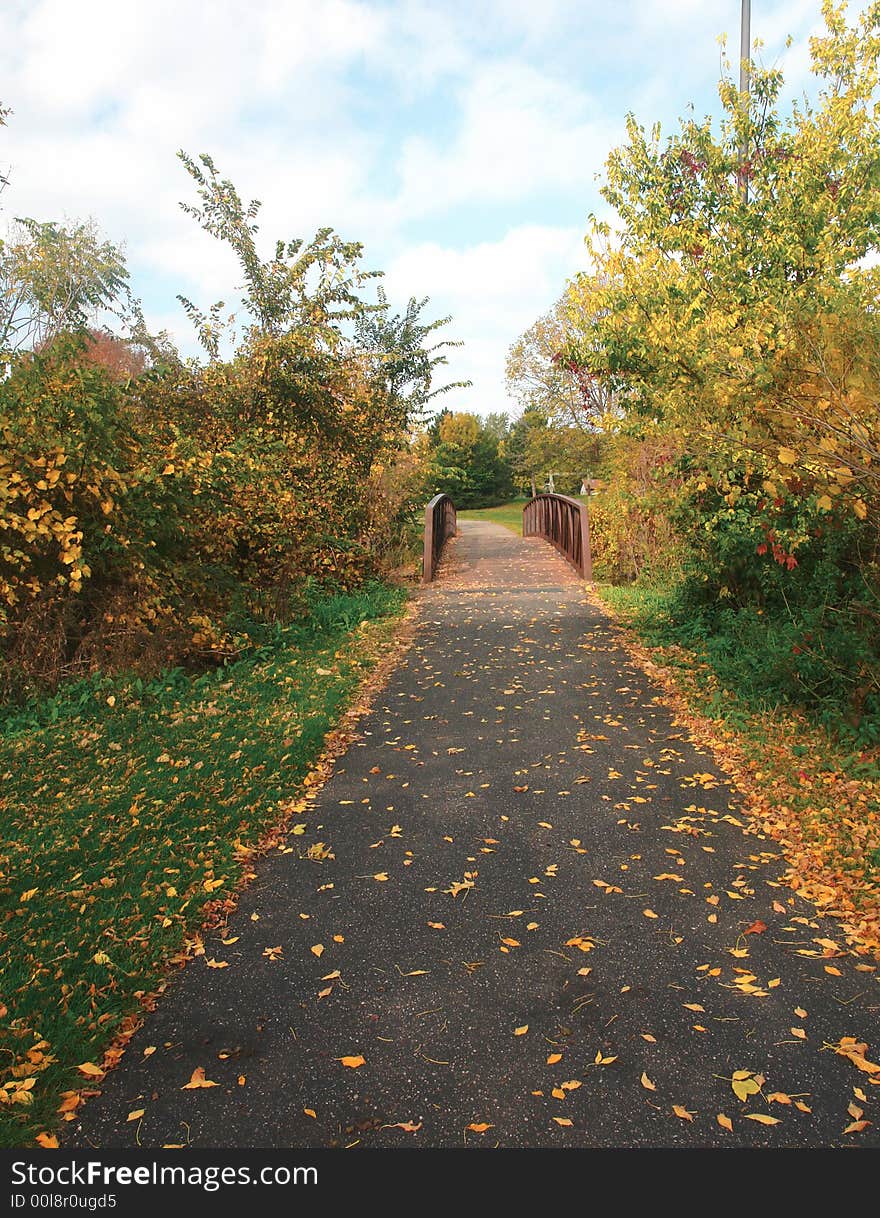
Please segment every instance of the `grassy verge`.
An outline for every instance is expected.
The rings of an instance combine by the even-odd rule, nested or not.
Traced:
[[[356,595],[338,596],[314,603],[307,620],[265,633],[251,654],[231,666],[195,678],[176,672],[149,684],[105,680],[67,692],[37,708],[8,715],[0,730],[0,823],[0,971],[4,980],[0,1014],[0,1145],[21,1145],[55,1124],[59,1108],[76,1111],[75,1089],[88,1080],[78,1066],[99,1061],[114,1037],[135,1022],[141,998],[156,990],[164,974],[211,910],[222,910],[243,877],[251,849],[284,817],[334,725],[392,635],[405,598],[403,592],[378,585]]]
[[[667,610],[667,597],[661,589],[603,586],[596,589],[600,598],[633,633],[627,633],[629,648],[665,687],[692,733],[710,746],[746,796],[748,809],[771,835],[782,843],[792,864],[791,884],[824,909],[843,918],[853,943],[880,953],[880,749],[861,749],[789,706],[771,706],[749,695],[749,682],[741,690],[736,683],[737,668],[730,663],[716,661],[723,652],[708,646],[685,647],[675,641]]]

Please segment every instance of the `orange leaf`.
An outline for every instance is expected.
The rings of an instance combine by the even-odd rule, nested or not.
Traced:
[[[762,934],[767,930],[767,926],[762,920],[755,920],[752,924],[745,929],[744,934]]]
[[[723,1113],[720,1113],[716,1115],[716,1120],[719,1126],[728,1131],[733,1131],[733,1125],[731,1119]]]
[[[466,1128],[471,1131],[481,1134],[494,1127],[492,1124],[483,1122],[479,1123],[474,1122],[468,1125]]]
[[[693,1121],[694,1114],[690,1113],[686,1108],[680,1105],[673,1105],[673,1112],[679,1117],[684,1120],[691,1122]]]
[[[354,1069],[361,1067],[365,1064],[365,1058],[360,1055],[348,1055],[335,1059],[341,1062],[345,1066]]]
[[[46,1132],[42,1132],[36,1135],[36,1142],[41,1146],[45,1148],[50,1148],[54,1149],[59,1147],[58,1137]]]
[[[190,1081],[180,1089],[196,1089],[214,1087],[220,1085],[215,1082],[206,1079],[204,1067],[197,1067],[193,1072]]]

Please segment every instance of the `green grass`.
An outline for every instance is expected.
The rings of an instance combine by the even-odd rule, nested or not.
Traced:
[[[258,631],[252,653],[228,667],[195,677],[176,671],[162,681],[102,680],[80,685],[39,706],[9,712],[0,724],[1,838],[0,852],[0,968],[3,978],[0,1030],[0,1145],[22,1145],[55,1124],[60,1095],[85,1082],[76,1066],[98,1061],[120,1027],[139,1008],[138,996],[155,990],[169,963],[204,919],[204,903],[229,898],[242,875],[246,853],[279,819],[321,750],[325,734],[347,706],[374,661],[379,640],[389,637],[406,597],[401,591],[377,585],[361,593],[314,601],[305,621]]]
[[[457,513],[458,519],[469,520],[483,520],[500,524],[521,536],[523,508],[526,500],[520,500],[490,508],[465,510]]]
[[[522,498],[511,502],[489,508],[461,510],[457,513],[458,519],[469,520],[483,520],[500,524],[518,535],[522,535],[522,526],[523,508],[528,500]],[[585,497],[578,496],[573,496],[583,502],[587,501]]]

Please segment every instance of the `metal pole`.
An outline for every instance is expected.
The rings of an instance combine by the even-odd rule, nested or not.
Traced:
[[[750,105],[750,62],[751,48],[750,25],[750,0],[741,0],[740,76],[740,91],[742,104],[748,117]],[[748,135],[744,134],[740,150],[741,180],[743,202],[748,202],[748,178],[745,171],[745,166],[749,153]]]

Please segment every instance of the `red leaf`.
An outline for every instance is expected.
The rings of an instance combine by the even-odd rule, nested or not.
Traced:
[[[768,929],[766,924],[760,920],[755,920],[744,932],[744,934],[763,934]]]

